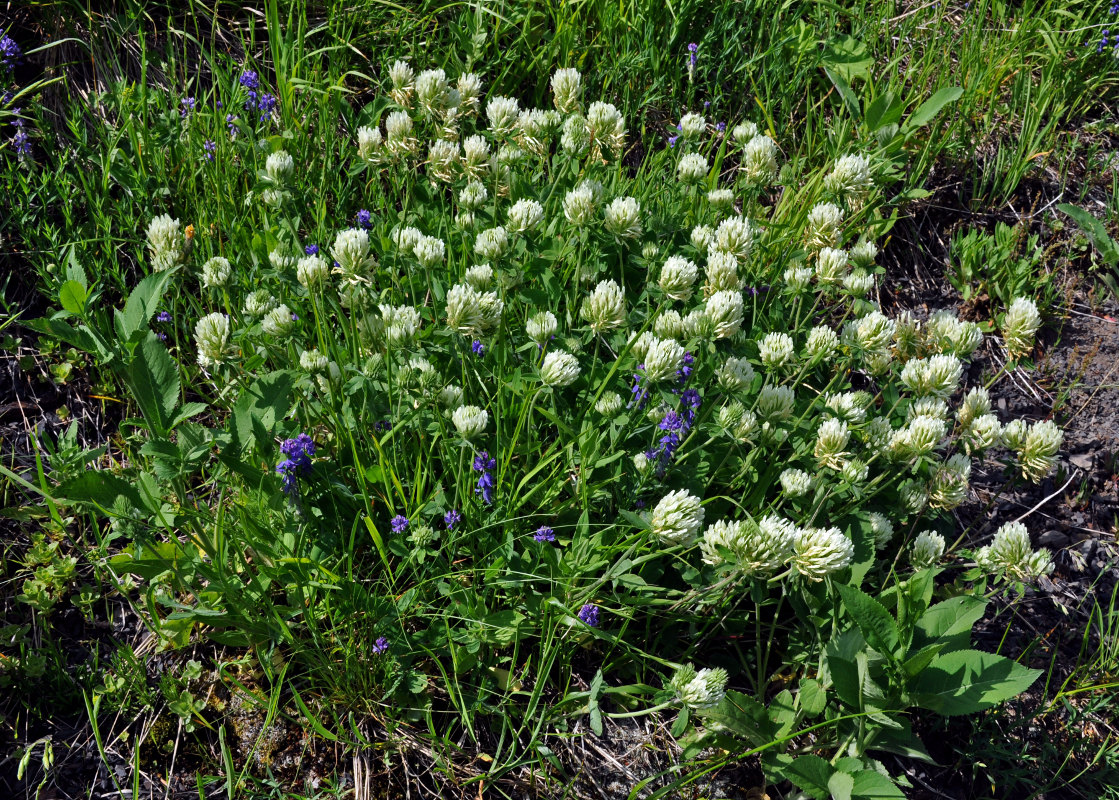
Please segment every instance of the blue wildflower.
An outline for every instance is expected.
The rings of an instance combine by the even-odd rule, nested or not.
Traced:
[[[157,314],[156,319],[157,323],[165,323],[169,322],[173,319],[168,311],[162,311]]]
[[[31,150],[30,137],[22,127],[16,132],[13,138],[13,142],[16,154],[22,156],[30,155]]]
[[[238,82],[247,89],[252,90],[260,89],[259,79],[257,73],[251,70],[244,70]]]
[[[600,621],[599,608],[593,604],[584,604],[578,613],[578,618],[583,622],[590,627],[599,627]]]
[[[14,71],[15,66],[20,63],[22,53],[21,49],[15,41],[6,34],[0,40],[0,66],[10,73]]]
[[[205,153],[204,152],[205,157],[209,162],[213,162],[214,160],[216,149],[216,142],[212,140],[205,140],[203,145]]]
[[[387,637],[381,636],[376,639],[372,647],[373,653],[378,655],[383,654],[388,650],[389,644]]]
[[[556,537],[552,528],[545,525],[542,525],[534,534],[534,540],[540,542],[554,542]]]
[[[472,348],[472,352],[476,355],[483,355],[485,348],[483,343],[479,340],[473,340],[471,348]]]
[[[486,505],[493,505],[495,482],[492,471],[496,466],[496,460],[489,456],[488,451],[481,451],[475,458],[473,462],[473,469],[482,473],[477,482],[475,493],[480,494]]]
[[[393,533],[398,534],[402,533],[409,527],[409,521],[407,517],[398,514],[390,520],[390,525]]]
[[[367,230],[372,229],[371,212],[366,209],[361,209],[357,212],[356,221],[359,226]]]
[[[181,103],[181,116],[185,118],[196,109],[196,99],[192,96],[182,98]]]
[[[319,251],[319,246],[315,244],[311,244],[304,247],[305,255],[311,256],[318,255]]]
[[[462,513],[456,509],[453,509],[445,513],[444,518],[444,523],[448,531],[453,530],[456,525],[462,520]]]
[[[280,474],[282,479],[282,489],[286,494],[293,495],[298,489],[297,476],[310,474],[312,466],[311,459],[315,452],[315,443],[307,434],[301,434],[294,438],[287,439],[280,445],[281,452],[287,457],[277,465],[276,472]]]

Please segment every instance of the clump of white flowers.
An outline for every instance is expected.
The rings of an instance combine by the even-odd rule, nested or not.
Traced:
[[[584,301],[579,314],[597,334],[621,326],[625,321],[625,311],[624,292],[614,280],[607,280],[599,283]]]
[[[837,197],[844,198],[859,199],[866,195],[873,186],[873,182],[870,173],[870,166],[866,157],[856,154],[849,154],[841,157],[836,161],[832,171],[825,179],[824,184],[825,190]]]
[[[604,225],[607,231],[614,235],[618,240],[633,239],[639,237],[643,232],[640,206],[634,197],[617,197],[605,209]]]
[[[748,181],[753,184],[762,186],[771,184],[776,180],[778,172],[777,155],[777,144],[767,136],[761,135],[755,135],[746,144],[743,150],[741,167]]]
[[[791,468],[783,471],[779,477],[780,482],[786,494],[792,497],[797,497],[805,495],[813,488],[813,480],[812,476],[802,470]]]
[[[650,529],[655,537],[662,543],[669,546],[691,543],[698,535],[704,520],[704,511],[700,499],[686,490],[682,489],[667,494],[658,503],[654,509],[649,520]]]
[[[695,184],[700,182],[707,176],[708,168],[707,158],[694,152],[683,156],[679,163],[677,172],[680,180],[686,184]]]
[[[489,416],[487,410],[471,405],[461,405],[452,412],[452,422],[461,437],[468,441],[475,439],[484,433],[489,421]]]
[[[581,107],[582,79],[578,70],[571,68],[564,68],[556,71],[553,75],[551,82],[555,107],[561,114],[574,114],[580,111]]]
[[[910,563],[916,569],[922,569],[932,566],[938,562],[944,554],[946,547],[945,539],[941,534],[931,531],[924,531],[917,535],[912,544],[909,554]]]
[[[230,323],[227,316],[216,311],[203,317],[197,323],[195,329],[195,337],[197,348],[197,359],[200,366],[205,369],[209,369],[222,363],[226,359],[231,332]]]
[[[837,527],[821,528],[808,527],[796,530],[792,538],[792,554],[790,560],[790,566],[794,572],[811,581],[817,581],[850,565],[854,555],[854,544]]]
[[[581,371],[578,361],[574,356],[561,350],[554,350],[547,353],[541,367],[541,378],[544,384],[553,387],[567,387],[577,379]]]
[[[151,220],[147,229],[147,240],[152,266],[155,271],[162,271],[170,268],[181,262],[186,248],[185,240],[181,231],[181,222],[165,214],[156,217]]]
[[[669,688],[674,692],[677,702],[689,709],[704,709],[716,707],[725,698],[728,673],[721,668],[696,670],[692,664],[679,667],[670,682]]]
[[[523,233],[535,229],[543,219],[544,213],[543,208],[537,201],[525,198],[517,201],[510,207],[507,217],[507,230],[514,233]]]
[[[376,260],[371,253],[368,232],[357,227],[338,232],[331,250],[331,254],[338,265],[335,269],[347,283],[368,282],[368,275],[376,266]]]
[[[202,267],[202,285],[206,288],[217,288],[225,286],[231,277],[232,267],[227,258],[216,256],[207,260]]]
[[[1034,337],[1041,324],[1040,314],[1034,302],[1026,298],[1016,298],[1009,307],[1003,320],[1002,329],[1006,349],[1011,358],[1016,358],[1027,355],[1032,351],[1034,344]]]
[[[1014,580],[1030,581],[1052,572],[1054,567],[1051,556],[1048,551],[1043,549],[1034,551],[1031,545],[1028,531],[1022,523],[1016,521],[1005,524],[998,529],[990,545],[980,548],[975,554],[976,561],[982,569],[988,572],[999,572]]]

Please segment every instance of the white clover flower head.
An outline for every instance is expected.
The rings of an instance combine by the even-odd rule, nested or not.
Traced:
[[[220,256],[216,256],[207,260],[202,267],[202,285],[206,288],[217,288],[225,286],[231,277],[232,269],[230,262],[225,258]]]
[[[813,582],[820,581],[825,577],[849,566],[854,556],[854,545],[837,527],[825,528],[810,527],[796,530],[792,538],[792,552],[790,558],[790,566],[794,572]]]
[[[931,507],[950,510],[959,506],[966,500],[972,465],[969,456],[958,453],[952,455],[936,469],[931,480],[929,490],[929,503]]]
[[[869,515],[869,522],[874,539],[875,548],[878,550],[884,549],[892,539],[894,534],[894,527],[891,521],[887,517],[880,513],[872,511]]]
[[[590,104],[587,112],[586,123],[591,139],[597,147],[602,156],[609,155],[616,159],[620,156],[624,147],[626,130],[623,116],[613,104],[602,102],[595,102]]]
[[[455,332],[465,336],[473,336],[482,329],[482,314],[480,293],[472,286],[467,284],[455,284],[446,295],[446,304],[447,308],[446,317],[448,327]]]
[[[876,455],[889,455],[892,436],[894,432],[888,418],[882,417],[873,417],[859,432],[860,437],[867,449]]]
[[[229,318],[224,314],[215,312],[202,317],[197,323],[195,329],[195,337],[197,348],[197,359],[199,366],[205,369],[211,369],[224,361],[228,351],[231,332]]]
[[[774,423],[787,419],[792,414],[795,398],[794,390],[787,386],[775,386],[770,383],[761,388],[757,402],[757,410],[760,417],[767,422]]]
[[[720,387],[729,393],[738,393],[749,389],[755,377],[755,372],[751,363],[745,358],[738,358],[730,355],[717,372],[717,379]]]
[[[869,162],[866,157],[858,154],[849,154],[841,157],[836,161],[832,171],[824,180],[824,189],[839,198],[862,198],[870,191],[873,186]]]
[[[269,337],[280,339],[287,337],[294,328],[294,321],[292,317],[292,313],[286,304],[281,304],[265,314],[261,323],[263,332]]]
[[[755,135],[744,145],[741,163],[743,171],[748,182],[755,185],[770,185],[776,180],[778,173],[777,155],[778,151],[776,143],[769,137],[764,135]]]
[[[843,462],[839,470],[841,478],[847,483],[851,485],[858,485],[863,483],[866,479],[869,473],[869,464],[858,458],[853,458]]]
[[[367,161],[373,161],[379,157],[380,151],[383,146],[383,137],[379,128],[371,128],[367,126],[360,126],[357,132],[357,142],[358,154],[361,159]]]
[[[602,416],[612,418],[620,414],[624,407],[624,403],[622,398],[617,392],[606,392],[595,402],[595,411]]]
[[[455,168],[460,158],[459,145],[455,142],[439,139],[430,143],[428,151],[428,174],[436,180],[446,183],[452,181],[455,176]]]
[[[494,279],[494,273],[492,267],[488,264],[483,263],[471,267],[467,269],[464,275],[464,279],[466,283],[477,291],[482,292],[489,289]]]
[[[276,247],[269,254],[269,261],[273,268],[282,272],[287,271],[295,267],[297,262],[295,257],[289,254],[286,250],[281,247]]]
[[[926,327],[926,344],[931,351],[942,353],[950,353],[962,358],[969,356],[982,343],[982,331],[977,323],[960,321],[952,311],[941,310],[931,314]]]
[[[713,321],[707,314],[704,308],[695,308],[683,318],[684,337],[688,338],[709,339],[713,337],[715,330]]]
[[[708,191],[707,196],[708,203],[715,209],[722,212],[728,212],[733,211],[735,200],[734,192],[730,189],[721,188]]]
[[[458,196],[458,201],[460,206],[465,209],[473,211],[483,206],[488,198],[488,192],[485,186],[481,183],[477,181],[471,181],[461,190]]]
[[[284,198],[284,193],[280,190],[273,188],[268,188],[261,192],[260,196],[265,205],[272,207],[276,207],[280,206]]]
[[[771,332],[758,341],[759,355],[763,365],[771,372],[780,373],[795,364],[795,345],[792,339],[788,334],[781,332]]]
[[[678,128],[680,132],[680,137],[686,141],[693,141],[702,137],[706,132],[706,122],[703,115],[692,113],[688,113],[683,115],[679,123]]]
[[[949,409],[946,401],[935,397],[928,396],[913,399],[906,410],[906,420],[909,421],[918,416],[926,416],[948,421]]]
[[[184,250],[184,241],[181,231],[181,222],[165,214],[156,217],[151,220],[146,230],[147,242],[152,261],[154,271],[163,271],[177,264],[182,258]]]
[[[708,255],[705,273],[707,278],[704,287],[704,295],[708,297],[716,292],[723,291],[742,291],[742,281],[738,274],[738,259],[730,253],[716,250],[710,250]]]
[[[850,437],[850,433],[846,422],[835,418],[828,418],[819,426],[814,451],[814,455],[820,467],[824,468],[839,469],[843,466],[843,459],[850,454],[846,450]]]
[[[604,210],[604,225],[607,231],[614,235],[617,240],[638,238],[643,232],[640,205],[634,197],[617,197]]]
[[[875,277],[862,269],[855,269],[844,278],[842,282],[843,287],[846,292],[853,297],[860,298],[865,296],[874,288],[875,282]]]
[[[657,337],[665,339],[679,339],[683,337],[685,333],[684,321],[679,312],[670,308],[658,315],[654,321],[653,330]]]
[[[818,254],[816,261],[816,276],[820,282],[829,283],[836,283],[842,280],[846,274],[849,257],[846,251],[830,247],[823,247]]]
[[[779,480],[786,495],[793,497],[798,497],[803,496],[812,490],[814,482],[812,476],[806,472],[802,470],[794,468],[790,468],[783,471],[779,477]]]
[[[693,542],[703,525],[705,512],[701,504],[701,499],[685,489],[669,492],[656,504],[649,521],[650,529],[655,537],[665,546],[687,545]]]
[[[1018,451],[1018,465],[1024,477],[1028,480],[1038,482],[1053,472],[1056,466],[1056,458],[1063,440],[1063,432],[1050,420],[1037,422],[1030,426]]]
[[[652,465],[648,458],[643,451],[633,455],[633,462],[636,469],[639,474],[643,475],[648,472]]]
[[[517,99],[499,96],[490,98],[486,106],[486,114],[490,129],[495,135],[503,136],[513,133],[516,129],[519,118],[519,107]]]
[[[830,360],[837,350],[839,345],[839,338],[834,330],[826,326],[818,326],[811,329],[807,338],[804,350],[805,359],[814,363],[824,362]]]
[[[474,73],[463,73],[458,77],[455,87],[459,94],[461,104],[471,113],[477,113],[483,84],[481,76]]]
[[[645,371],[645,377],[651,383],[655,383],[676,378],[678,372],[682,366],[685,354],[684,348],[673,339],[655,339],[649,345],[644,357]]]
[[[382,303],[379,308],[382,317],[384,334],[389,344],[396,346],[403,346],[411,342],[419,328],[420,322],[419,312],[412,306],[390,306]]]
[[[316,347],[312,349],[302,351],[299,358],[299,362],[301,369],[310,374],[317,374],[326,372],[329,366],[329,359],[320,353]]]
[[[452,422],[461,437],[466,441],[470,441],[482,435],[488,425],[489,417],[487,410],[471,405],[461,405],[452,412]]]
[[[412,136],[413,122],[410,116],[405,111],[393,111],[388,114],[385,121],[386,137],[386,143],[389,150],[398,155],[409,153],[415,148],[417,143]]]
[[[565,68],[556,70],[551,79],[551,86],[553,94],[553,102],[556,110],[563,114],[572,114],[578,112],[581,106],[582,82],[581,75],[577,69],[571,68]]]
[[[743,522],[728,520],[720,520],[708,526],[704,533],[700,546],[702,559],[707,565],[718,566],[726,561],[721,550],[734,551],[746,535]]]
[[[444,70],[440,69],[423,70],[415,79],[415,96],[419,105],[429,116],[443,109],[447,106],[449,85]]]
[[[592,292],[584,301],[580,310],[580,315],[597,334],[619,327],[625,323],[625,309],[624,292],[614,280],[605,280],[598,283]]]
[[[481,334],[487,334],[491,333],[500,327],[501,319],[504,309],[504,303],[495,291],[488,291],[480,294],[479,298],[481,313]]]
[[[719,339],[729,338],[740,330],[744,317],[744,306],[742,294],[736,291],[720,291],[713,294],[708,298],[704,310],[705,316],[712,322],[714,338]]]
[[[825,413],[852,424],[861,424],[866,418],[866,406],[872,401],[868,392],[859,392],[828,393],[824,395]]]
[[[900,379],[908,390],[919,397],[928,397],[947,399],[955,392],[962,374],[962,363],[955,355],[938,354],[925,359],[914,359],[907,362],[902,370]]]
[[[924,484],[915,480],[906,480],[899,487],[899,496],[907,510],[913,513],[920,512],[925,506],[928,501],[928,495],[927,490]]]
[[[329,283],[330,267],[324,258],[318,255],[311,255],[299,259],[296,266],[297,281],[306,289],[311,290],[320,288]]]
[[[852,265],[857,268],[868,269],[873,266],[878,253],[878,248],[872,241],[862,240],[849,250],[849,258]]]
[[[932,566],[938,562],[944,554],[946,547],[945,539],[941,534],[931,531],[922,531],[913,541],[909,554],[910,564],[917,570],[924,569]]]
[[[1011,358],[1016,358],[1027,355],[1032,351],[1034,344],[1034,337],[1041,324],[1041,317],[1035,304],[1031,299],[1019,297],[1015,299],[1009,307],[1003,320],[1003,336],[1006,349]]]
[[[880,312],[875,310],[860,319],[849,322],[845,325],[843,338],[846,343],[861,350],[865,354],[883,353],[887,351],[893,339],[897,324]]]
[[[791,267],[786,269],[783,275],[783,280],[787,291],[792,294],[798,294],[806,289],[814,273],[812,269],[807,267]]]
[[[541,367],[541,379],[545,385],[553,387],[565,387],[570,385],[579,377],[581,370],[576,357],[562,350],[551,350],[546,355]]]
[[[806,241],[809,247],[819,249],[825,247],[838,247],[841,240],[841,228],[843,220],[843,215],[839,207],[831,203],[821,203],[814,206],[809,213],[806,221],[805,234]]]
[[[577,159],[585,157],[589,153],[591,144],[591,132],[585,117],[576,113],[567,117],[564,123],[560,143],[563,150],[570,156]]]
[[[984,414],[975,418],[962,428],[960,435],[960,439],[968,453],[981,454],[996,445],[1001,441],[1002,428],[998,419],[994,414]]]
[[[441,389],[438,396],[439,402],[444,408],[452,410],[462,406],[463,390],[460,386],[453,384],[449,384]]]
[[[698,184],[707,177],[709,166],[707,160],[703,155],[696,153],[689,153],[682,157],[677,168],[677,174],[680,181],[685,184]]]
[[[1025,420],[1021,419],[1014,419],[1007,423],[1002,430],[1001,439],[1003,446],[1009,450],[1017,452],[1021,450],[1025,443],[1026,437],[1029,431],[1029,427]]]
[[[508,250],[508,234],[504,227],[499,226],[481,231],[475,239],[474,252],[481,257],[494,261],[500,260]]]
[[[254,317],[259,317],[264,315],[277,306],[278,302],[267,289],[257,289],[247,295],[244,303],[243,310],[246,315]]]
[[[675,693],[678,703],[690,709],[699,709],[712,708],[719,705],[725,696],[728,676],[724,669],[702,669],[697,672],[693,666],[689,664],[677,669],[669,685]]]
[[[541,311],[529,318],[526,324],[526,331],[530,339],[542,347],[555,335],[558,329],[558,320],[551,311]]]
[[[563,202],[564,216],[569,223],[578,227],[586,226],[594,217],[597,207],[597,203],[593,187],[587,185],[587,181],[567,193]]]
[[[265,173],[269,181],[276,186],[285,186],[294,174],[295,166],[293,157],[285,151],[281,150],[270,154],[266,159],[265,168]]]
[[[667,297],[676,300],[685,301],[690,298],[698,273],[697,264],[681,256],[672,256],[667,259],[662,267],[659,278],[658,285]]]
[[[741,262],[746,261],[749,257],[753,243],[754,233],[749,221],[745,217],[735,216],[722,220],[715,231],[714,247],[719,251],[731,254]]]
[[[483,136],[475,134],[468,137],[463,141],[463,155],[462,160],[465,172],[474,179],[478,178],[482,173],[490,158],[490,144]]]
[[[690,243],[702,254],[707,254],[709,248],[715,241],[715,232],[711,227],[704,225],[697,225],[690,233]]]
[[[1035,580],[1044,575],[1050,575],[1056,567],[1048,550],[1044,549],[1040,549],[1031,554],[1023,571],[1025,579],[1030,580]]]
[[[415,247],[423,236],[420,230],[413,227],[395,228],[390,235],[400,254],[410,256],[414,255]]]
[[[364,275],[376,267],[376,261],[370,251],[370,245],[368,233],[364,230],[359,228],[351,228],[338,233],[330,251],[334,259],[339,265],[336,269],[347,281],[356,282],[364,280]]]
[[[414,255],[421,266],[430,269],[443,264],[445,255],[445,243],[440,239],[424,235],[418,240],[414,248]]]
[[[537,201],[526,198],[522,198],[514,203],[510,208],[507,215],[507,229],[514,233],[521,233],[533,230],[538,227],[544,216],[543,207]]]
[[[988,391],[982,387],[974,387],[966,393],[957,409],[957,420],[961,426],[969,426],[974,420],[991,412],[991,399]]]
[[[939,446],[946,433],[946,425],[945,420],[935,417],[921,415],[915,417],[909,421],[906,427],[895,432],[891,442],[891,449],[899,456],[906,459],[913,459],[928,455]]]
[[[739,145],[744,145],[757,136],[758,132],[757,125],[750,121],[743,121],[735,126],[732,130],[732,137]]]
[[[401,105],[408,106],[414,87],[415,74],[408,62],[401,60],[396,60],[389,69],[389,75],[392,87],[391,93],[394,101]]]

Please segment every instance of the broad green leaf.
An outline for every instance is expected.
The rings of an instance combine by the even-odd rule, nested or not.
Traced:
[[[866,645],[864,637],[857,628],[850,628],[831,640],[825,649],[827,673],[838,698],[849,707],[855,709],[861,709],[863,692],[857,661],[858,653],[862,652]]]
[[[63,309],[72,314],[80,316],[84,312],[86,303],[88,297],[86,289],[83,285],[74,280],[69,280],[62,284],[59,295],[60,303]]]
[[[140,281],[130,294],[126,302],[123,312],[117,312],[114,320],[120,339],[125,342],[131,341],[135,333],[145,327],[156,311],[170,280],[178,268],[171,269],[150,274]]]
[[[64,500],[93,502],[104,508],[110,508],[119,496],[127,498],[135,508],[140,509],[145,507],[133,483],[102,470],[89,470],[76,477],[61,484],[55,493],[55,498],[60,501]]]
[[[827,699],[826,693],[819,681],[811,678],[802,678],[799,683],[799,699],[800,707],[806,716],[810,718],[822,713],[826,705]]]
[[[868,744],[868,750],[882,751],[920,760],[930,764],[937,763],[928,753],[924,745],[913,732],[909,720],[904,717],[896,717],[897,728],[892,730],[884,728],[874,732],[872,740]]]
[[[834,768],[822,757],[814,755],[804,755],[796,758],[784,771],[785,776],[802,790],[817,800],[825,800],[832,795],[828,787],[829,780],[835,773]]]
[[[843,584],[837,584],[837,588],[850,615],[862,633],[868,644],[880,653],[891,658],[897,658],[900,641],[900,637],[895,621],[881,604],[857,588]]]
[[[697,710],[696,714],[707,720],[721,725],[729,732],[755,746],[760,746],[773,740],[774,726],[767,714],[766,708],[750,697],[735,691],[728,691],[722,702],[714,708]]]
[[[287,413],[291,405],[291,392],[294,384],[291,372],[277,371],[257,379],[239,396],[233,408],[232,423],[236,443],[243,450],[255,442],[262,455],[271,452],[273,445],[271,437],[277,424]]]
[[[853,774],[853,781],[851,789],[851,797],[855,800],[889,800],[896,799],[905,800],[905,795],[897,785],[887,777],[874,769],[863,769]]]
[[[947,716],[973,713],[988,709],[1019,694],[1030,686],[1040,674],[1040,670],[1029,669],[1005,657],[975,650],[961,650],[938,656],[914,681],[913,698],[919,706]]]
[[[905,132],[911,132],[931,122],[945,106],[959,99],[963,93],[963,89],[959,87],[945,87],[935,93],[915,110],[906,120],[903,126]]]
[[[899,122],[903,109],[903,105],[900,99],[892,92],[887,91],[877,97],[871,103],[867,105],[864,117],[864,121],[869,131],[873,132],[886,125]]]
[[[128,377],[134,397],[153,431],[160,435],[166,435],[170,430],[172,417],[179,399],[180,383],[177,365],[155,333],[149,330],[137,355],[128,367]]]
[[[961,595],[931,606],[916,622],[910,651],[917,651],[939,639],[946,639],[946,649],[960,649],[969,645],[971,628],[984,614],[987,604],[985,600],[969,595]]]
[[[835,40],[828,42],[821,58],[821,65],[832,70],[841,76],[849,84],[853,83],[858,78],[867,78],[869,68],[873,63],[873,58],[868,52],[866,44],[849,35],[845,35]]]
[[[1116,266],[1119,262],[1119,243],[1110,237],[1104,224],[1086,210],[1070,204],[1058,204],[1057,209],[1070,216],[1088,236],[1092,243],[1106,263],[1110,266]]]
[[[828,788],[830,795],[833,800],[852,800],[854,783],[854,778],[850,773],[836,771],[828,778]]]

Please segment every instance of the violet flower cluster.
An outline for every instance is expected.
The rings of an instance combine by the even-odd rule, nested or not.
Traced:
[[[286,439],[281,445],[281,452],[287,457],[277,465],[276,472],[281,475],[283,491],[290,496],[294,495],[298,490],[298,477],[308,475],[312,467],[311,460],[315,452],[315,442],[306,434],[301,433],[295,438]]]
[[[481,473],[475,489],[475,494],[480,494],[486,505],[493,505],[495,484],[492,471],[496,466],[496,460],[488,455],[487,451],[480,451],[473,461],[473,469]]]

